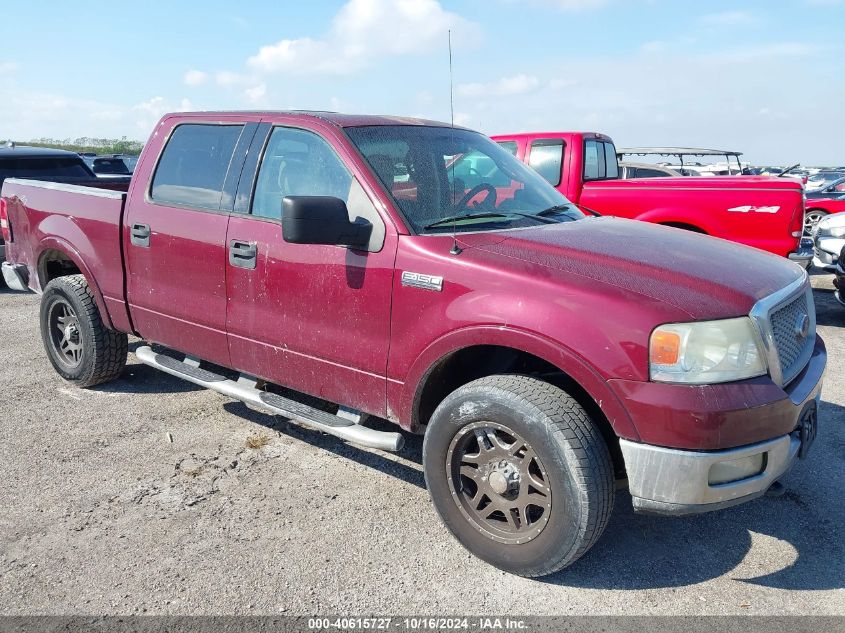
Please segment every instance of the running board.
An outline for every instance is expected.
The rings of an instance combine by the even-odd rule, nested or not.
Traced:
[[[309,427],[362,446],[393,452],[400,451],[404,444],[404,438],[400,433],[379,431],[362,426],[347,418],[334,415],[276,394],[262,391],[254,387],[254,381],[244,380],[234,381],[193,364],[184,362],[156,353],[148,346],[141,346],[135,352],[136,357],[143,363],[169,374],[272,413],[300,422]]]

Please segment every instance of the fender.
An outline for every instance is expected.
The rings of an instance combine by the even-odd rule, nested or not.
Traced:
[[[621,437],[638,441],[639,436],[630,417],[616,395],[598,373],[583,359],[572,351],[549,339],[534,333],[509,327],[491,326],[472,326],[447,333],[428,346],[412,365],[401,388],[399,400],[399,420],[407,421],[408,427],[413,426],[415,406],[421,394],[425,379],[441,360],[462,349],[478,345],[492,345],[508,347],[535,355],[556,367],[573,379],[588,393],[605,415],[616,433]]]
[[[37,281],[39,292],[43,292],[44,286],[42,275],[42,262],[47,250],[54,250],[63,253],[68,259],[74,263],[86,280],[93,293],[94,299],[106,327],[110,329],[114,329],[111,317],[98,284],[95,278],[77,250],[63,239],[55,236],[47,236],[39,242],[37,256],[35,260],[35,269],[32,279]]]
[[[713,227],[702,222],[704,218],[704,214],[700,213],[689,213],[692,209],[685,209],[660,208],[650,210],[635,217],[632,219],[658,224],[676,223],[689,225],[696,228],[709,235],[718,235],[718,232]]]

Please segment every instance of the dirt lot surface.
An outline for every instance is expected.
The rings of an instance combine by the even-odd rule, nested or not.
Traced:
[[[37,296],[0,291],[0,613],[319,614],[599,614],[845,614],[845,309],[833,301],[829,276],[814,276],[819,322],[830,355],[815,450],[786,477],[787,494],[687,520],[633,516],[627,494],[619,494],[610,526],[598,545],[571,568],[540,582],[509,576],[470,556],[441,526],[423,486],[420,438],[411,438],[400,456],[362,450],[269,416],[138,364],[133,355],[121,380],[86,392],[64,383],[47,363],[37,330]]]

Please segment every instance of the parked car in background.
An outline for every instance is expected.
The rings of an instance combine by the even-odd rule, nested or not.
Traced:
[[[17,178],[48,181],[82,185],[101,186],[97,181],[97,177],[78,153],[68,151],[46,148],[9,145],[0,147],[0,186],[6,178]],[[4,260],[5,248],[4,239],[0,236],[0,262]],[[118,182],[105,186],[119,187],[128,183],[128,179],[123,179],[124,183]],[[0,286],[4,285],[2,278],[0,278]]]
[[[158,123],[126,195],[15,180],[3,185],[0,212],[10,243],[2,274],[16,286],[41,292],[40,324],[47,357],[59,375],[83,388],[117,379],[126,363],[129,333],[164,347],[137,346],[140,363],[363,446],[398,451],[402,435],[362,424],[370,414],[424,435],[422,457],[427,490],[445,525],[468,550],[502,570],[537,577],[565,568],[589,550],[606,527],[614,504],[615,479],[627,481],[635,511],[677,516],[721,509],[762,496],[813,444],[827,351],[817,332],[808,273],[780,258],[718,239],[619,218],[589,218],[531,169],[482,134],[446,124],[396,117],[290,112],[168,114]],[[585,175],[616,173],[616,156],[609,138],[593,135],[586,139]],[[776,203],[800,206],[800,197],[783,184]]]
[[[837,272],[837,266],[841,264],[840,257],[842,249],[845,245],[845,201],[841,201],[830,207],[831,211],[838,211],[821,219],[817,225],[813,234],[814,248],[814,257],[813,264],[818,268],[827,272]]]
[[[129,167],[125,158],[121,155],[114,155],[110,156],[98,156],[93,159],[92,169],[95,174],[102,177],[121,176],[131,175],[132,171]]]
[[[670,167],[658,164],[623,162],[619,162],[620,178],[625,179],[667,177],[680,177],[686,175],[693,176],[691,175],[699,176],[697,172],[686,170],[686,174]]]
[[[623,162],[625,156],[657,156],[669,158],[678,162],[661,163],[665,166],[677,171],[682,175],[719,176],[738,175],[747,167],[749,163],[743,163],[740,158],[743,153],[734,151],[698,148],[674,147],[639,147],[637,148],[624,148],[617,150],[620,158]],[[704,157],[719,158],[724,158],[724,161],[712,164],[702,164],[691,159]]]
[[[845,175],[839,178],[826,184],[824,187],[815,189],[811,191],[806,191],[806,197],[809,199],[816,199],[836,197],[840,195],[845,195]]]
[[[818,223],[824,218],[829,215],[845,211],[845,191],[837,195],[833,194],[828,198],[807,197],[805,217],[805,235],[812,236]]]
[[[805,188],[808,191],[813,191],[817,189],[821,189],[830,184],[844,177],[845,177],[845,172],[828,170],[821,170],[809,176]]]
[[[660,178],[637,180],[620,180],[616,150],[610,137],[597,133],[562,132],[498,135],[493,138],[535,169],[551,184],[570,200],[601,214],[641,220],[707,234],[762,249],[793,260],[806,268],[812,260],[812,246],[801,242],[804,225],[803,185],[794,179],[782,178],[738,176],[699,178]],[[473,186],[479,180],[464,158],[455,167],[460,177]]]

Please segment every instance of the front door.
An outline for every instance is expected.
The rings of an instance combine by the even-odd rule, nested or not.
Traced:
[[[228,342],[226,336],[226,232],[242,163],[257,122],[233,121],[175,124],[156,165],[146,165],[136,177],[139,183],[152,181],[152,185],[147,192],[132,192],[125,225],[125,248],[128,269],[127,290],[133,324],[137,332],[147,339],[219,364],[229,365]]]
[[[230,220],[226,241],[229,251],[227,279],[228,302],[227,325],[232,366],[270,381],[335,402],[340,402],[379,416],[385,413],[386,373],[390,332],[391,291],[397,240],[395,232],[382,219],[355,174],[344,163],[329,143],[317,132],[293,127],[275,127],[268,131],[266,139],[255,138],[260,150],[251,155],[261,157],[250,202],[242,215],[234,214]],[[372,237],[368,250],[354,250],[339,246],[290,244],[283,240],[281,218],[283,197],[290,195],[317,195],[339,197],[347,203],[351,219],[362,216],[374,225]],[[247,180],[245,168],[240,187]]]

